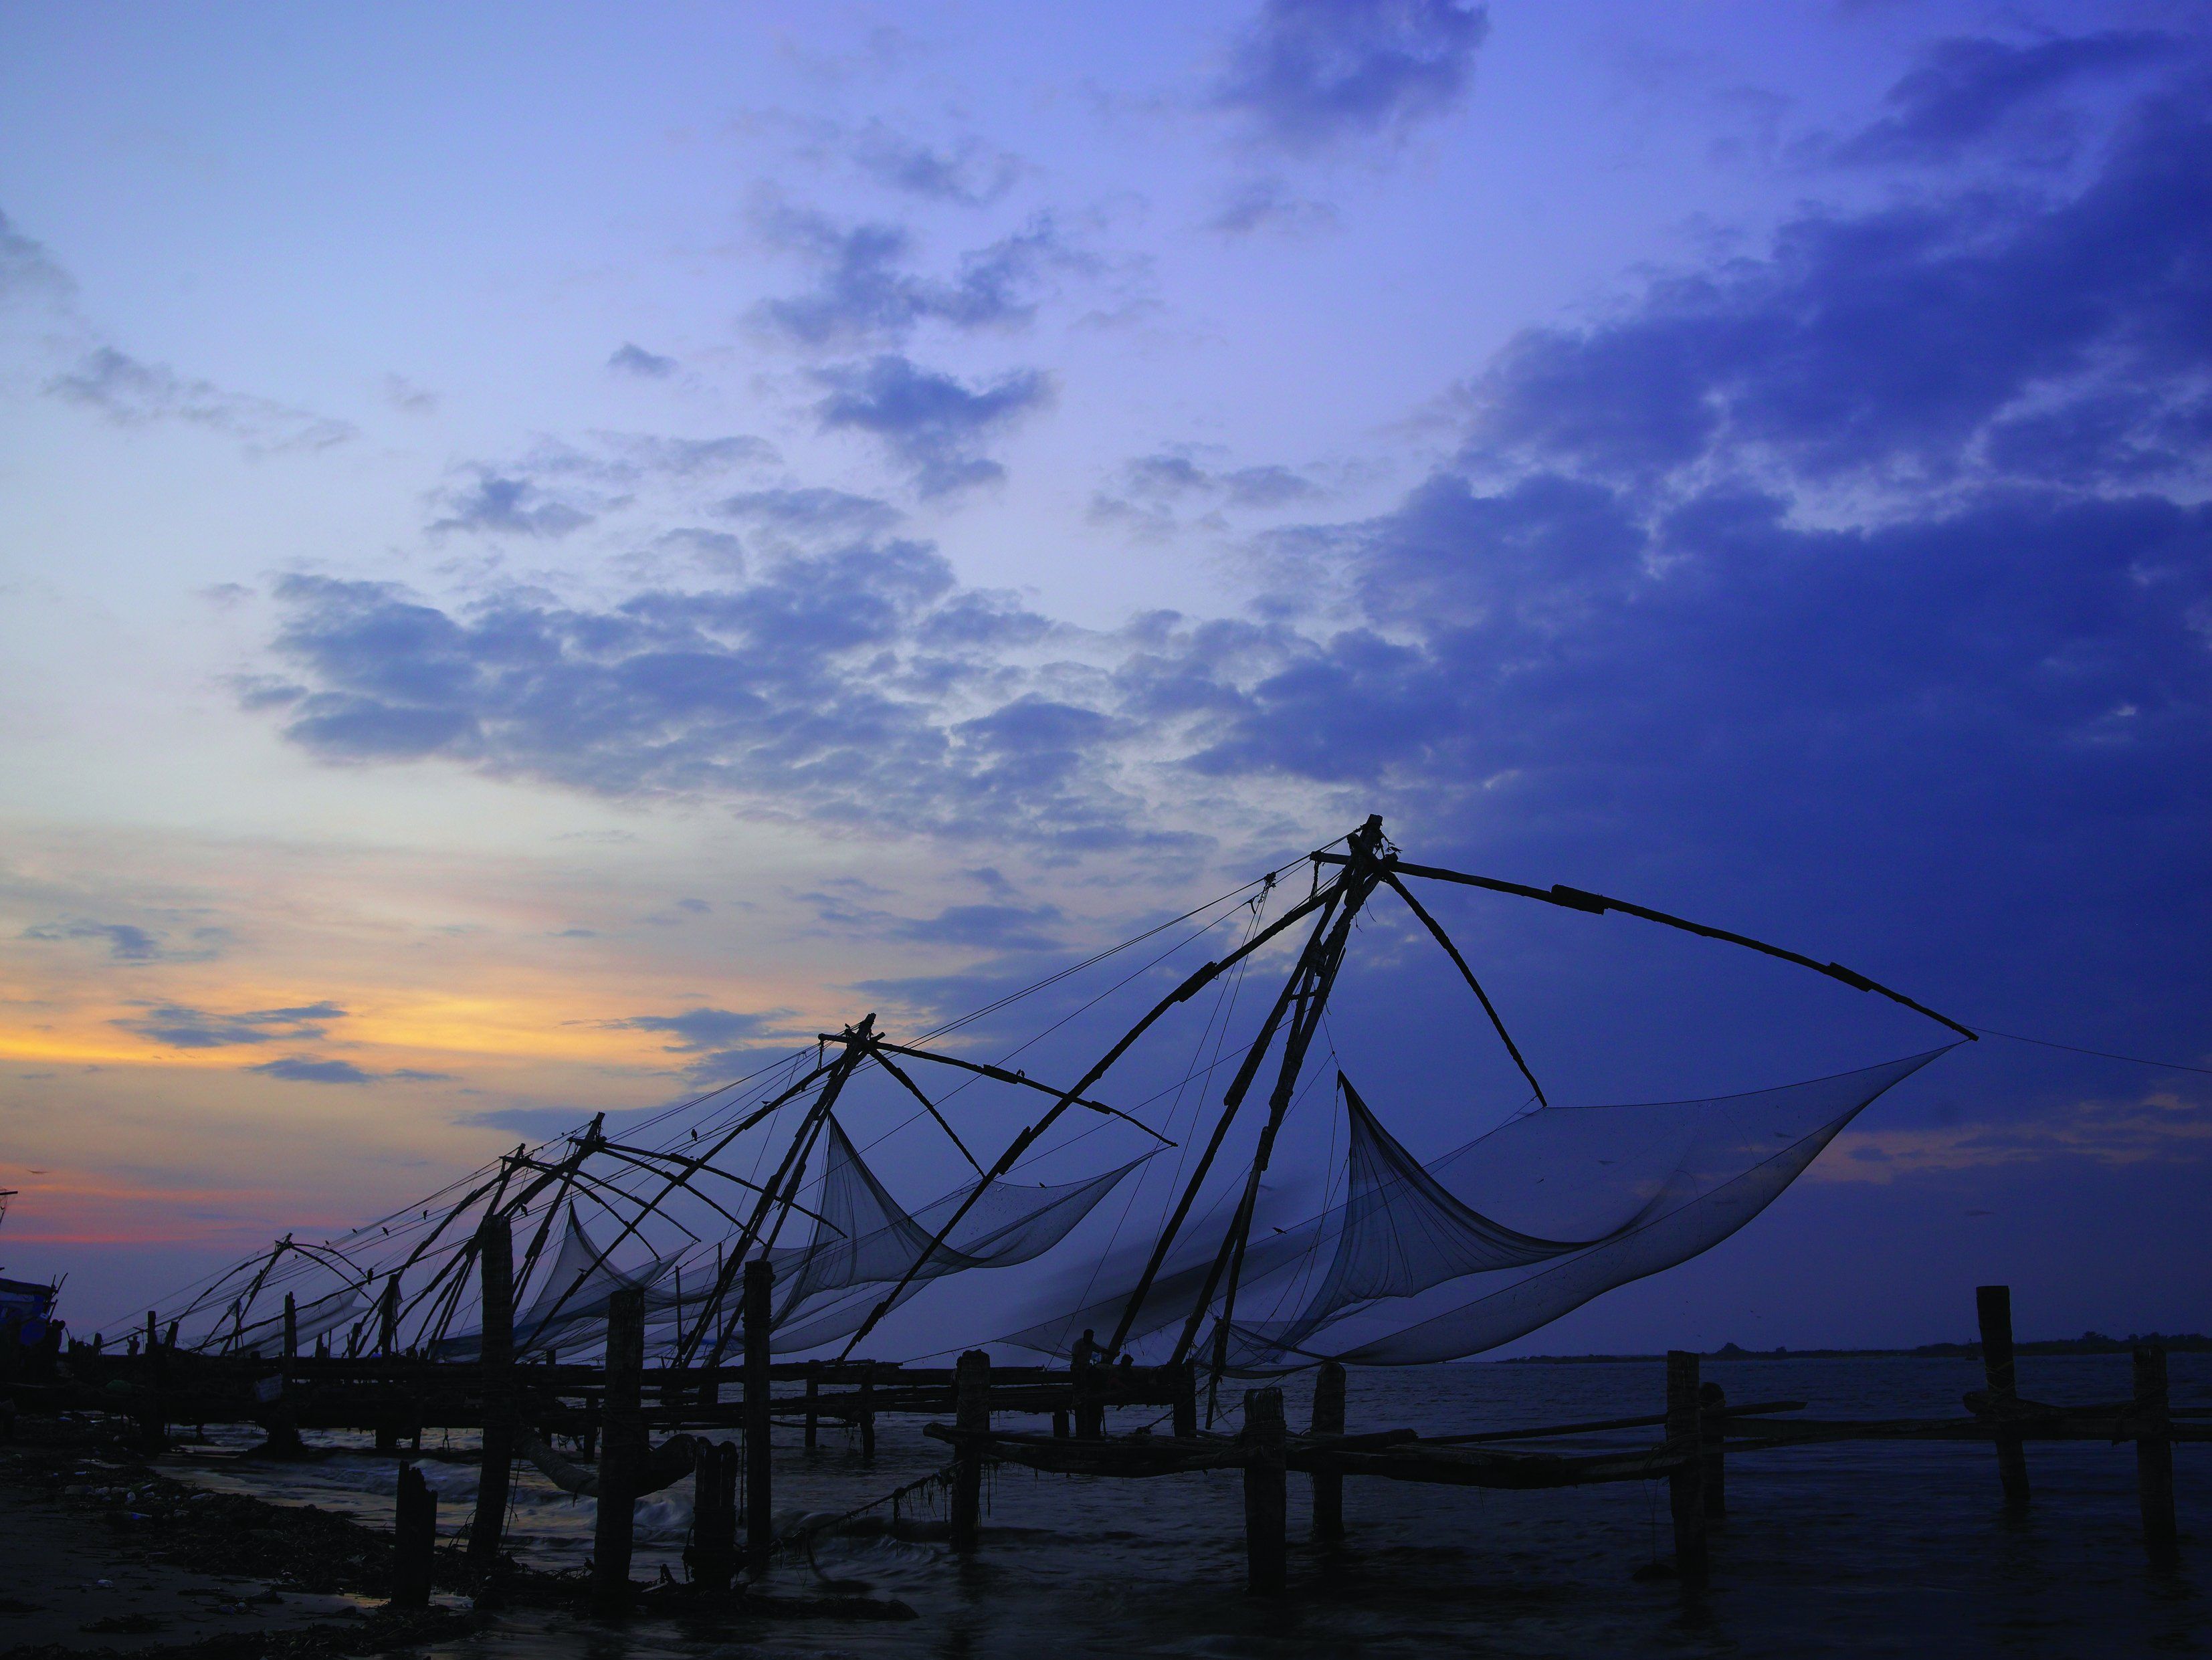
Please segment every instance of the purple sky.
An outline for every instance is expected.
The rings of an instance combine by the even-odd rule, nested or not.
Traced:
[[[82,1323],[288,1226],[333,1229],[434,1187],[513,1133],[648,1105],[869,1006],[908,1032],[1382,814],[1409,858],[1614,893],[1842,961],[1977,1026],[2205,1067],[2212,812],[2212,30],[2186,5],[1237,3],[1200,7],[684,8],[11,9],[0,27],[0,1184],[24,1190],[0,1234],[0,1272],[68,1273]],[[1690,1268],[1607,1297],[1523,1347],[1926,1341],[1964,1333],[1978,1280],[2014,1283],[2023,1333],[2205,1328],[2206,1079],[1988,1040],[1887,1097],[1752,1229]],[[1440,903],[1559,1098],[1610,1102],[1776,1084],[1926,1048],[1936,1031],[1818,978],[1634,925],[1462,897]],[[1447,965],[1392,921],[1344,1013],[1414,1019],[1372,1053],[1370,1101],[1418,1152],[1437,1153],[1517,1106],[1506,1081],[1425,1044],[1419,1019],[1471,1031]]]

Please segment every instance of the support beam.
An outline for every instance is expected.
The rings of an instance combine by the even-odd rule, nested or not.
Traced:
[[[691,1544],[686,1553],[686,1563],[694,1587],[718,1595],[729,1591],[737,1567],[737,1478],[739,1454],[734,1444],[702,1442],[695,1470],[695,1501]]]
[[[1287,1590],[1286,1492],[1286,1432],[1281,1389],[1271,1387],[1246,1390],[1242,1438],[1246,1452],[1243,1482],[1248,1541],[1248,1595],[1279,1599]]]
[[[2031,1490],[2021,1436],[2002,1426],[2002,1416],[2018,1399],[2011,1303],[2008,1286],[1985,1286],[1976,1288],[1977,1309],[1987,1388],[1991,1408],[2000,1420],[1995,1443],[2005,1508],[2014,1513],[2024,1512],[2031,1504]]]
[[[1704,1468],[1698,1356],[1692,1352],[1670,1351],[1667,1358],[1667,1438],[1668,1448],[1689,1456],[1668,1477],[1676,1573],[1686,1589],[1703,1590],[1709,1579],[1709,1560],[1703,1487]]]

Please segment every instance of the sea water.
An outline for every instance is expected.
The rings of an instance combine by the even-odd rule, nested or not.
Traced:
[[[1729,1458],[1727,1517],[1712,1532],[1712,1585],[1702,1597],[1639,1571],[1671,1554],[1665,1483],[1644,1481],[1528,1493],[1348,1479],[1344,1543],[1325,1549],[1307,1544],[1309,1482],[1290,1477],[1291,1597],[1275,1605],[1245,1597],[1241,1476],[1233,1471],[1133,1480],[1065,1477],[1004,1468],[988,1479],[982,1545],[973,1559],[890,1534],[823,1537],[777,1565],[767,1587],[788,1596],[861,1592],[908,1602],[920,1618],[896,1625],[724,1620],[697,1626],[643,1619],[618,1628],[548,1614],[513,1614],[490,1633],[438,1651],[477,1660],[736,1660],[741,1656],[984,1657],[1192,1656],[1305,1660],[1307,1657],[1830,1655],[2099,1657],[2203,1653],[2212,1648],[2212,1445],[2175,1447],[2184,1566],[2177,1578],[2153,1574],[2142,1548],[2132,1444],[2030,1443],[2031,1511],[2008,1517],[1988,1444],[1879,1442],[1810,1445]],[[1432,1435],[1626,1416],[1662,1408],[1663,1367],[1651,1362],[1468,1364],[1351,1373],[1348,1428],[1408,1427]],[[1976,1361],[1857,1357],[1705,1361],[1732,1403],[1801,1399],[1818,1418],[1952,1416],[1982,1377]],[[816,1452],[779,1426],[774,1458],[779,1523],[854,1510],[945,1466],[949,1450],[920,1433],[923,1419],[884,1417],[872,1462],[848,1432],[825,1421]],[[393,1461],[343,1452],[320,1463],[286,1466],[180,1462],[179,1476],[283,1502],[314,1503],[389,1526],[397,1477]],[[526,1560],[550,1568],[579,1566],[589,1553],[593,1511],[519,1465],[508,1541]],[[2118,1402],[2131,1391],[2124,1355],[2022,1359],[2021,1393],[2057,1402]],[[679,1566],[690,1509],[689,1481],[640,1504],[634,1578]],[[446,1533],[463,1525],[474,1499],[473,1466],[426,1463]],[[2212,1355],[2171,1357],[2175,1406],[2212,1406]],[[1581,1438],[1587,1450],[1651,1444],[1656,1431]],[[1290,1423],[1304,1425],[1310,1377],[1286,1383]],[[943,1516],[941,1498],[902,1505],[906,1521]],[[1118,1434],[1153,1417],[1131,1409],[1109,1420]],[[1001,1415],[1000,1427],[1041,1429],[1046,1420]]]

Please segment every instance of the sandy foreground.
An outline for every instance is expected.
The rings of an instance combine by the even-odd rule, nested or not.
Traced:
[[[0,1446],[0,1656],[14,1660],[70,1654],[174,1651],[217,1660],[297,1660],[374,1652],[459,1635],[480,1623],[462,1596],[441,1596],[429,1611],[386,1612],[380,1596],[388,1567],[389,1541],[341,1517],[191,1488],[87,1437],[84,1444]]]

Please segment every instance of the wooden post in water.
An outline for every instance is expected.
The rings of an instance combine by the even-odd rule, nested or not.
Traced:
[[[428,1606],[435,1539],[437,1500],[419,1468],[410,1463],[399,1468],[395,1520],[395,1534],[391,1601],[393,1607],[418,1608]]]
[[[643,1361],[644,1293],[641,1288],[627,1287],[612,1294],[609,1301],[593,1558],[593,1602],[603,1617],[627,1614],[631,1598],[629,1572],[634,1544],[635,1503],[646,1453],[646,1432],[641,1402]]]
[[[2140,1505],[2146,1551],[2155,1571],[2168,1573],[2179,1566],[2178,1534],[2172,1477],[2172,1444],[2165,1432],[2171,1426],[2166,1350],[2158,1347],[2137,1347],[2133,1350],[2134,1417]]]
[[[770,1460],[770,1327],[774,1270],[766,1257],[756,1257],[744,1264],[742,1322],[744,1426],[746,1560],[749,1571],[757,1574],[767,1569],[772,1538],[772,1482]]]
[[[1195,1439],[1198,1433],[1196,1361],[1191,1359],[1177,1367],[1174,1384],[1172,1429],[1176,1438]]]
[[[693,1585],[722,1594],[729,1590],[736,1568],[738,1449],[733,1444],[702,1443],[695,1471],[695,1509],[691,1546],[686,1555]]]
[[[1070,1412],[1065,1408],[1054,1408],[1051,1414],[1052,1433],[1055,1439],[1066,1439],[1071,1438]]]
[[[1703,1502],[1705,1516],[1711,1519],[1723,1518],[1726,1513],[1723,1420],[1717,1415],[1726,1406],[1723,1387],[1714,1382],[1703,1382],[1698,1391],[1702,1414],[1712,1415],[1712,1421],[1700,1427],[1705,1447],[1703,1476]]]
[[[1281,1389],[1270,1387],[1246,1390],[1242,1438],[1245,1450],[1243,1483],[1248,1540],[1248,1594],[1257,1596],[1279,1597],[1285,1595],[1287,1582],[1285,1426]]]
[[[480,1373],[484,1400],[480,1482],[468,1549],[470,1563],[481,1575],[497,1563],[509,1496],[515,1436],[513,1364],[513,1257],[510,1221],[504,1214],[486,1218],[478,1233],[481,1284]]]
[[[809,1361],[805,1381],[804,1448],[810,1452],[817,1450],[818,1445],[818,1410],[820,1376],[819,1361]]]
[[[859,1415],[861,1451],[863,1462],[872,1462],[876,1451],[876,1430],[873,1391],[872,1362],[863,1360],[860,1364],[861,1370]]]
[[[1316,1437],[1344,1434],[1346,1427],[1346,1372],[1340,1361],[1324,1361],[1316,1374],[1312,1406],[1311,1432]],[[1343,1511],[1343,1476],[1340,1474],[1316,1471],[1312,1477],[1313,1499],[1312,1536],[1316,1542],[1332,1543],[1344,1537]]]
[[[972,1555],[979,1542],[984,1448],[979,1442],[964,1438],[957,1445],[950,1523],[951,1543],[957,1553]],[[990,1358],[986,1351],[972,1350],[961,1354],[956,1368],[956,1427],[979,1434],[990,1429]]]
[[[1997,1422],[1995,1441],[2004,1502],[2008,1511],[2025,1511],[2030,1504],[2030,1487],[2021,1435],[2005,1426],[2003,1415],[2017,1397],[2014,1336],[2009,1288],[2004,1286],[1985,1286],[1976,1288],[1977,1309],[1988,1393]]]
[[[1677,1576],[1686,1588],[1702,1589],[1708,1581],[1709,1565],[1704,1495],[1705,1458],[1703,1450],[1698,1356],[1693,1353],[1670,1350],[1667,1358],[1666,1432],[1669,1446],[1688,1455],[1685,1462],[1668,1475]]]

